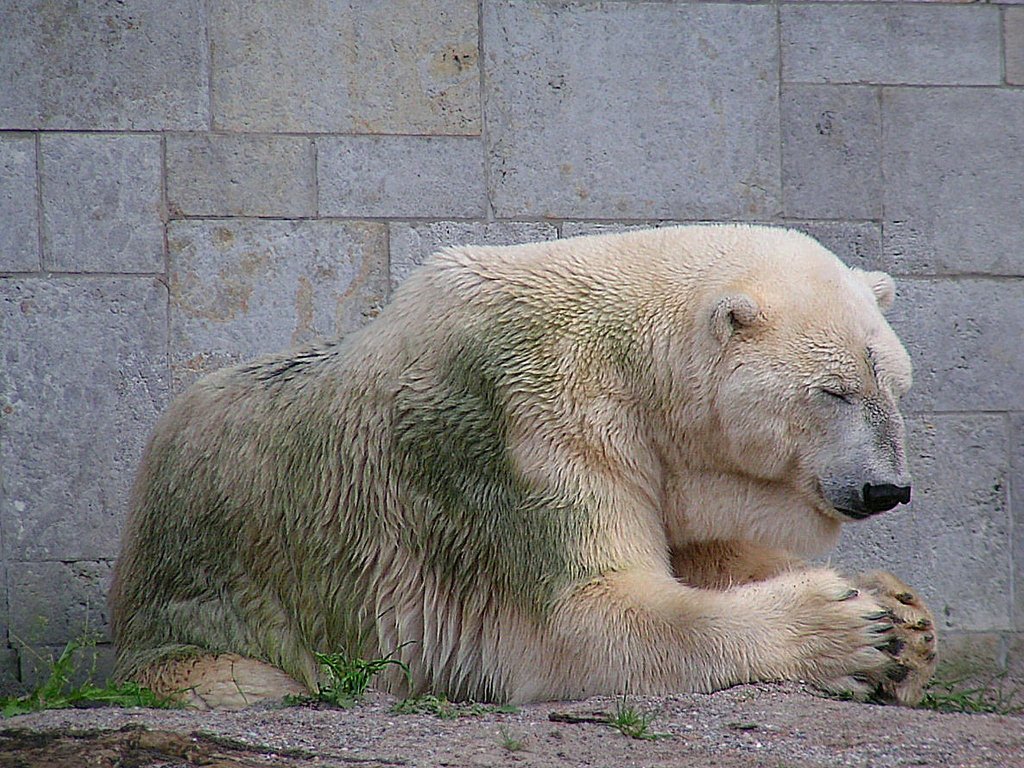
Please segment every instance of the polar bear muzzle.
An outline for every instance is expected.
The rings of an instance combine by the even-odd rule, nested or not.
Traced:
[[[908,504],[911,499],[912,486],[885,482],[877,483],[865,482],[859,490],[849,489],[842,500],[835,500],[831,502],[836,510],[845,516],[854,520],[862,520],[884,512],[889,511],[902,504]]]
[[[879,484],[864,483],[862,490],[863,505],[866,512],[865,517],[890,510],[899,505],[909,503],[911,498],[911,487],[887,483]]]

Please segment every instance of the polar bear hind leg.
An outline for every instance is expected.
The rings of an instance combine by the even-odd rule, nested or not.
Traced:
[[[197,648],[194,654],[177,653],[149,665],[132,675],[130,679],[161,697],[193,709],[239,709],[263,702],[280,700],[287,696],[301,696],[310,694],[308,690],[281,670],[269,664],[233,653],[213,654]]]

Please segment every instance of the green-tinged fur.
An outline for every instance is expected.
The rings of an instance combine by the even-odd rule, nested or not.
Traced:
[[[446,363],[442,389],[403,390],[398,394],[394,449],[408,483],[405,500],[418,527],[404,532],[403,541],[415,555],[450,583],[477,589],[480,578],[487,581],[502,601],[540,612],[558,592],[585,573],[583,564],[570,559],[583,526],[582,501],[561,490],[533,485],[517,474],[509,454],[507,392],[529,371],[531,385],[552,391],[555,383],[551,371],[538,370],[537,348],[508,349],[508,334],[495,333],[486,340],[466,340]],[[474,574],[476,584],[460,579],[459,574]]]
[[[428,573],[449,592],[480,589],[528,615],[540,616],[558,594],[587,573],[576,544],[586,521],[579,492],[529,483],[514,469],[508,446],[509,401],[517,387],[533,386],[535,398],[556,390],[556,373],[544,356],[541,333],[521,335],[483,327],[466,334],[425,383],[417,384],[415,363],[397,381],[369,368],[357,368],[349,342],[330,344],[221,371],[204,380],[174,404],[149,446],[135,490],[133,514],[114,594],[120,675],[129,676],[159,660],[197,652],[233,652],[274,664],[312,688],[315,684],[314,651],[373,656],[399,644],[423,645],[425,639],[400,621],[401,607],[379,583],[381,572],[400,560],[419,563],[424,572],[409,576],[418,582]],[[498,693],[460,680],[450,694]]]
[[[382,537],[377,517],[366,513],[370,499],[354,478],[353,460],[366,452],[343,445],[352,438],[331,416],[337,395],[331,374],[294,378],[280,358],[218,373],[178,401],[165,421],[181,425],[175,430],[159,429],[147,452],[136,490],[133,533],[118,568],[115,604],[132,608],[119,618],[120,671],[126,675],[150,660],[154,648],[190,645],[216,652],[233,651],[277,664],[299,679],[309,679],[312,649],[359,651],[369,617],[360,614],[363,563],[357,562],[358,546],[339,551],[328,543],[340,535],[356,543]],[[310,353],[307,368],[329,369],[340,350],[329,345]],[[341,489],[349,490],[342,510]],[[322,568],[326,557],[333,567]]]

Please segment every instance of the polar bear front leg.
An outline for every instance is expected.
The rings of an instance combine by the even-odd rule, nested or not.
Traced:
[[[893,624],[887,610],[866,591],[861,591],[829,569],[817,568],[783,573],[775,577],[724,590],[697,589],[683,585],[666,573],[627,570],[611,573],[584,586],[562,605],[557,619],[562,637],[577,643],[573,667],[586,663],[588,684],[581,692],[566,681],[549,692],[557,696],[623,692],[656,694],[683,691],[710,692],[748,681],[804,680],[830,691],[868,698],[897,668],[897,662],[885,649],[893,637]],[[588,643],[582,661],[578,641]]]
[[[883,649],[895,659],[896,665],[878,685],[871,695],[876,700],[913,706],[920,702],[925,687],[934,674],[937,663],[937,634],[933,615],[916,592],[890,573],[873,572],[853,577],[851,581],[855,588],[865,591],[889,613],[889,619],[894,625],[893,636]],[[706,589],[723,589],[768,579],[783,573],[810,568],[805,562],[781,550],[765,548],[745,541],[711,541],[691,544],[672,551],[673,573],[682,583]]]

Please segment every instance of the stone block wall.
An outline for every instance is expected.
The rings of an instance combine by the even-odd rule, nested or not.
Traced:
[[[921,588],[939,616],[948,644],[997,667],[1024,667],[1024,5],[1004,2],[545,2],[538,0],[369,0],[363,3],[212,0],[54,2],[11,0],[0,5],[0,423],[0,680],[31,682],[37,660],[87,628],[107,632],[105,596],[134,469],[154,420],[177,391],[211,368],[328,334],[345,334],[370,320],[415,265],[444,244],[521,242],[650,224],[714,220],[769,222],[808,230],[853,265],[890,270],[900,285],[892,319],[916,362],[916,386],[906,401],[917,496],[910,506],[848,530],[834,561],[851,569],[887,565]],[[111,653],[100,645],[101,670]]]

